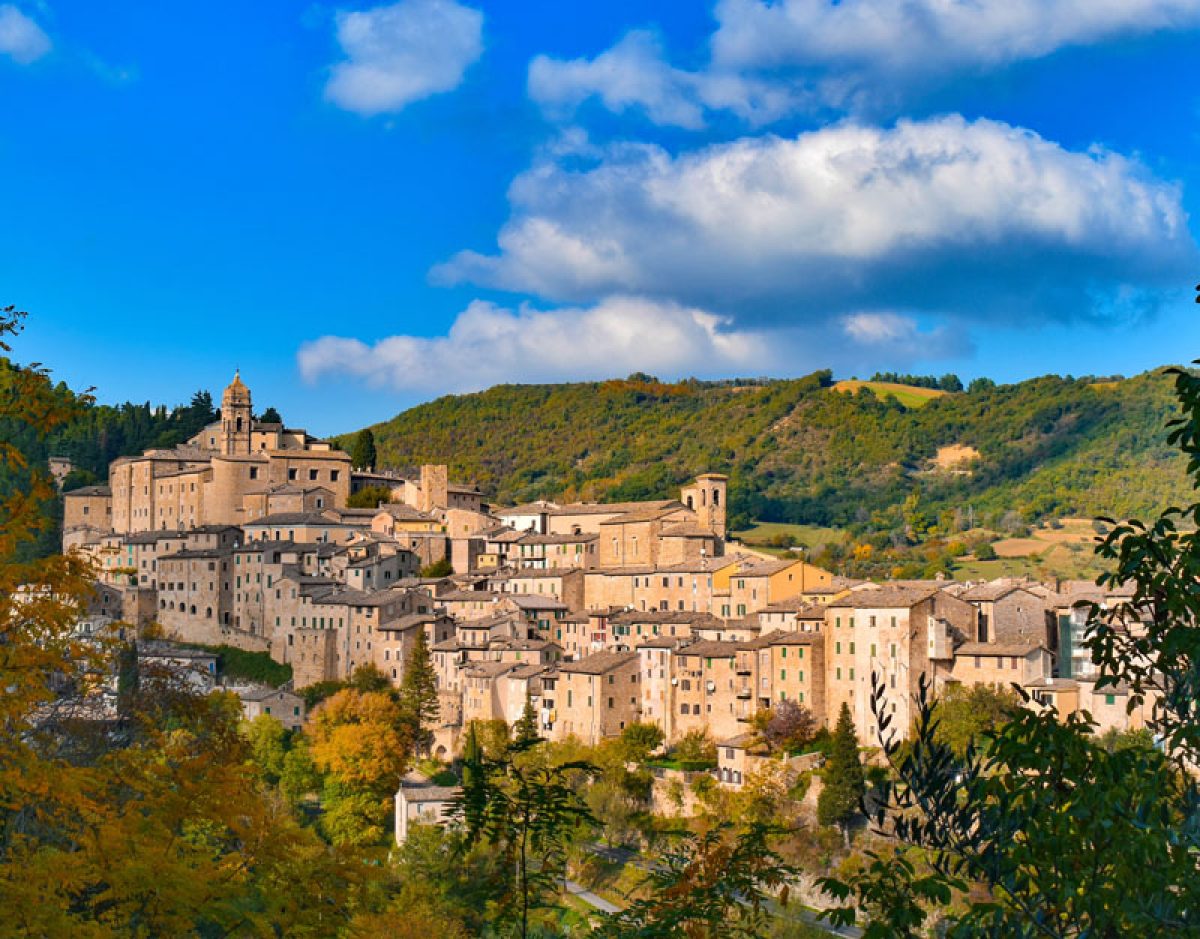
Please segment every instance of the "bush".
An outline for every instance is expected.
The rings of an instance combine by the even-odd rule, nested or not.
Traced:
[[[275,662],[267,652],[253,652],[224,644],[215,646],[197,644],[193,646],[217,654],[220,672],[227,678],[246,681],[278,687],[292,679],[293,673],[291,665]]]
[[[975,556],[978,560],[985,561],[995,560],[998,556],[994,547],[991,543],[983,543],[975,549]]]
[[[448,558],[443,558],[420,569],[420,577],[425,578],[440,578],[452,575],[454,572],[453,566]]]
[[[715,764],[717,760],[716,746],[705,730],[697,729],[687,733],[672,750],[672,756],[681,764],[681,768],[688,768],[682,765],[686,763],[702,764],[697,768],[706,768]]]

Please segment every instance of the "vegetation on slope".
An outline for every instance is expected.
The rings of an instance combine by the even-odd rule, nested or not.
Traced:
[[[1149,513],[1178,500],[1186,490],[1183,459],[1166,444],[1165,422],[1176,411],[1168,380],[1158,371],[1115,383],[1049,376],[1001,387],[982,382],[971,391],[931,397],[912,409],[893,396],[882,398],[866,386],[851,395],[833,392],[828,371],[795,380],[736,383],[681,382],[667,385],[644,376],[622,381],[552,385],[502,385],[478,394],[442,397],[372,427],[382,465],[404,468],[427,461],[446,462],[455,476],[478,482],[489,496],[503,503],[542,497],[597,499],[662,498],[699,471],[729,472],[734,528],[755,520],[882,529],[904,525],[904,501],[915,493],[924,513],[962,512],[995,526],[1014,509],[1025,522],[1051,516]],[[933,462],[940,447],[972,447],[981,455],[962,472],[939,469]]]

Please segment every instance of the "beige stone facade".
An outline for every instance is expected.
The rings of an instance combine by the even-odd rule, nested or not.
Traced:
[[[592,746],[603,739],[619,735],[624,728],[639,719],[639,656],[635,653],[600,652],[575,662],[565,663],[559,667],[557,685],[554,692],[557,711],[553,732],[555,740],[573,736]]]

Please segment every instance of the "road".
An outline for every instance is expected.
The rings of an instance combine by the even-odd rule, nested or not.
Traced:
[[[621,908],[600,896],[586,889],[581,885],[569,880],[564,880],[564,887],[567,892],[602,912],[610,914],[620,912]]]

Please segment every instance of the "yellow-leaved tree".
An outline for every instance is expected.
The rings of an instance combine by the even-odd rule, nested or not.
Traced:
[[[106,937],[113,936],[335,936],[355,914],[365,869],[359,860],[324,843],[311,828],[302,827],[250,758],[249,743],[236,729],[241,715],[236,699],[220,693],[199,697],[132,672],[132,682],[118,698],[105,692],[132,657],[129,648],[83,635],[76,627],[94,589],[95,570],[79,553],[26,562],[22,551],[52,524],[43,509],[56,494],[45,473],[30,463],[18,442],[54,429],[90,402],[53,387],[45,369],[6,365],[0,388],[0,905],[5,935]],[[0,351],[9,352],[8,340],[19,332],[23,315],[11,307],[0,309]]]

